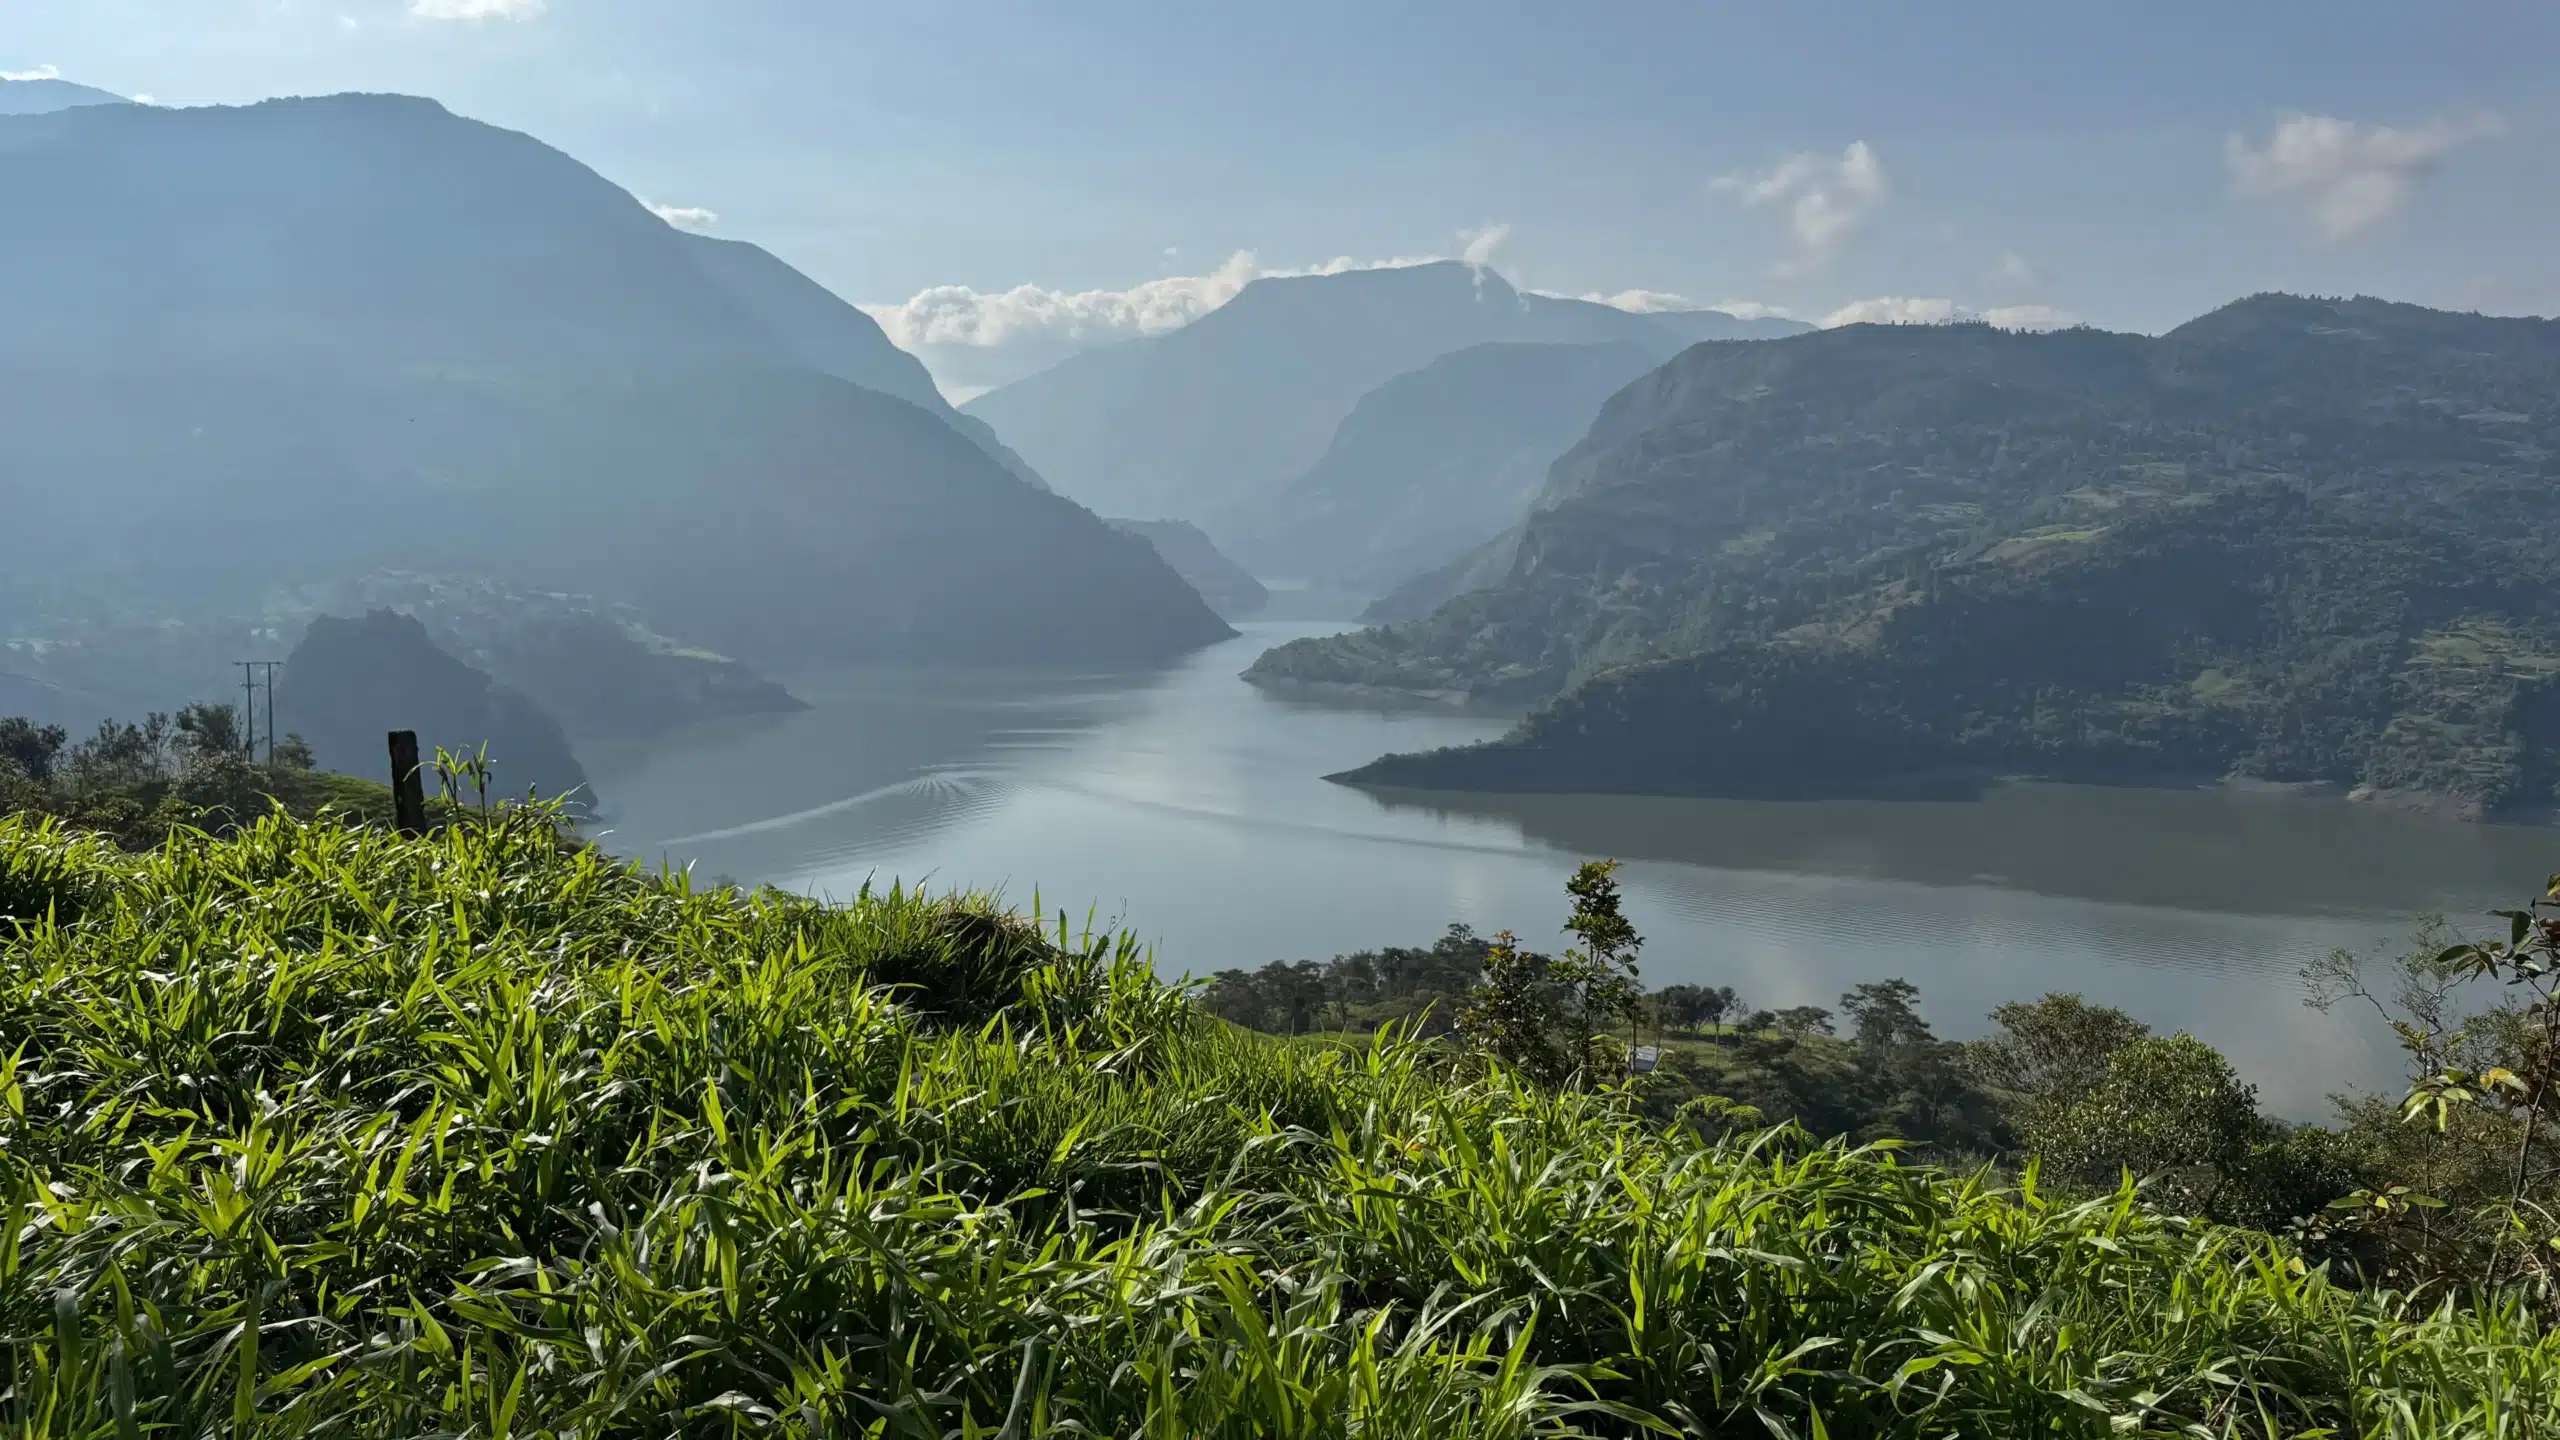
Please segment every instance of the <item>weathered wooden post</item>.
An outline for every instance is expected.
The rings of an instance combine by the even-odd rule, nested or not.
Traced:
[[[422,836],[426,830],[423,778],[416,732],[412,730],[389,731],[388,740],[395,808],[395,825],[399,834],[409,837]]]

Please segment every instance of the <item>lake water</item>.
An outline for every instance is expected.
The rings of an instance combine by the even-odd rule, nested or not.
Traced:
[[[2463,919],[2531,897],[2560,862],[2560,833],[2429,820],[2323,799],[2274,794],[2009,785],[1975,801],[1752,801],[1360,792],[1320,778],[1387,752],[1462,743],[1498,734],[1505,719],[1437,710],[1340,707],[1266,696],[1235,677],[1267,645],[1340,626],[1267,623],[1170,667],[1139,673],[860,670],[792,679],[810,712],[708,725],[660,741],[588,755],[615,849],[724,876],[843,896],[870,882],[999,889],[1015,904],[1125,924],[1155,944],[1161,969],[1192,974],[1433,938],[1452,920],[1548,942],[1563,922],[1563,877],[1583,858],[1619,856],[1648,983],[1732,983],[1754,1005],[1827,1004],[1851,984],[1907,976],[1941,1034],[1975,1036],[2000,1001],[2073,990],[2223,1048],[2276,1112],[2316,1119],[2332,1089],[2394,1082],[2389,1038],[2368,1013],[2324,1016],[2303,1006],[2298,968],[2337,947],[2392,953],[2427,912]]]

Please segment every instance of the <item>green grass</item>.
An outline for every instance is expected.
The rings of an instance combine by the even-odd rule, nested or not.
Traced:
[[[974,899],[872,894],[845,906],[689,888],[563,843],[532,816],[415,839],[272,818],[226,841],[185,835],[146,855],[24,821],[0,821],[0,1425],[18,1437],[261,1436],[1523,1436],[1543,1434],[2531,1436],[2560,1414],[2560,1345],[2518,1305],[2429,1310],[2336,1288],[2266,1238],[2154,1218],[2128,1194],[2077,1206],[1779,1132],[1717,1146],[1653,1128],[1611,1095],[1546,1096],[1450,1075],[1425,1045],[1292,1046],[1208,1020],[1123,937],[1041,932]]]

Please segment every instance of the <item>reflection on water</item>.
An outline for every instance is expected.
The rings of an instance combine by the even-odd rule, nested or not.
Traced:
[[[874,669],[794,680],[810,712],[726,723],[590,757],[620,849],[714,873],[845,895],[867,881],[1001,888],[1014,902],[1127,923],[1157,943],[1166,970],[1195,972],[1431,938],[1450,920],[1542,938],[1562,924],[1562,875],[1581,857],[1622,856],[1650,983],[1731,982],[1756,1004],[1832,1003],[1847,986],[1893,974],[1913,979],[1943,1033],[1976,1034],[1994,1003],[2073,989],[2222,1046],[2281,1112],[2314,1116],[2330,1088],[2389,1080],[2389,1055],[2366,1019],[2322,1016],[2300,1004],[2297,968],[2335,946],[2380,950],[2405,937],[2421,913],[2469,915],[2535,890],[2560,854],[2552,832],[2434,822],[2326,801],[2269,795],[2013,786],[1972,801],[1737,802],[1616,797],[1368,794],[1319,779],[1385,752],[1470,742],[1503,729],[1502,718],[1413,709],[1356,709],[1269,698],[1234,677],[1264,646],[1327,627],[1268,625],[1160,671],[959,673]]]

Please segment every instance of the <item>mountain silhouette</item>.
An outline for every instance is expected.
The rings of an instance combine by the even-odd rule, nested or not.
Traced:
[[[34,115],[85,106],[130,104],[126,98],[106,91],[53,78],[0,79],[0,116]]]
[[[1269,591],[1252,575],[1216,547],[1206,534],[1186,521],[1114,519],[1114,527],[1143,538],[1226,619],[1240,619],[1260,611],[1270,601]]]
[[[1178,331],[1089,351],[968,402],[962,410],[985,419],[1060,491],[1107,514],[1162,515],[1194,520],[1223,544],[1233,543],[1249,505],[1315,464],[1362,395],[1455,350],[1491,341],[1640,345],[1667,356],[1699,337],[1700,321],[1669,322],[1596,303],[1521,292],[1490,270],[1454,262],[1254,281],[1223,306]],[[1718,319],[1740,338],[1789,334],[1805,328],[1792,321]]]
[[[972,440],[1020,478],[1047,490],[1045,482],[998,438],[987,422],[952,409],[919,359],[894,346],[875,319],[763,249],[747,242],[679,232],[679,239],[699,265],[733,297],[806,362],[825,373],[925,408]]]
[[[764,663],[867,656],[1147,660],[1231,633],[1149,547],[1025,479],[861,316],[759,251],[721,248],[672,229],[620,188],[540,142],[401,96],[342,96],[231,108],[92,107],[0,121],[0,184],[16,205],[0,239],[0,479],[0,561],[26,580],[79,578],[170,605],[244,602],[278,585],[384,568],[479,573],[622,599],[727,653]]]
[[[1378,596],[1498,537],[1518,519],[1554,461],[1581,438],[1609,396],[1660,363],[1659,349],[1635,344],[1576,345],[1493,342],[1453,352],[1383,385],[1360,399],[1317,464],[1269,497],[1252,523],[1237,527],[1244,557],[1264,573]]]

